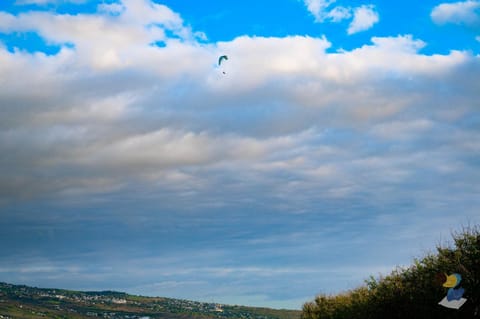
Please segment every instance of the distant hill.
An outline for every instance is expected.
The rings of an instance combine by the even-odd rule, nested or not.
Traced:
[[[13,319],[54,318],[79,318],[140,319],[166,318],[171,319],[262,319],[299,319],[302,311],[290,310],[279,310],[275,309],[207,303],[169,298],[136,296],[114,291],[88,292],[76,291],[52,288],[47,289],[4,283],[0,283],[0,319],[9,318]]]

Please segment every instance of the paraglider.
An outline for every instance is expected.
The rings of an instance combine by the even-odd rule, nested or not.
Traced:
[[[227,55],[223,55],[219,57],[218,62],[218,66],[220,67],[224,61],[228,60],[228,56]],[[225,71],[222,71],[223,74],[226,74]]]

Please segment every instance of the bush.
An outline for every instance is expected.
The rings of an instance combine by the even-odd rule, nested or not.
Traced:
[[[365,281],[365,285],[349,292],[331,296],[323,295],[317,296],[314,302],[308,302],[304,304],[302,312],[302,319],[383,319],[388,318],[429,319],[456,318],[463,319],[480,318],[480,227],[464,227],[462,231],[453,233],[453,245],[447,246],[437,245],[436,254],[429,254],[421,259],[416,259],[409,268],[397,268],[388,275],[377,279],[372,277]],[[444,274],[458,273],[462,275],[461,285],[465,290],[464,298],[468,301],[458,310],[445,308],[437,304],[446,295],[447,291],[439,280],[439,275]]]

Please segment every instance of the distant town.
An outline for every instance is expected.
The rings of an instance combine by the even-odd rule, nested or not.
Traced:
[[[70,291],[72,290],[38,288],[6,283],[0,283],[0,319],[35,318],[94,318],[119,319],[153,319],[158,318],[181,319],[202,319],[215,318],[224,319],[228,318],[235,319],[298,319],[301,311],[289,310],[282,310],[218,304],[159,297],[147,297],[131,295],[125,293],[112,291],[92,292]]]

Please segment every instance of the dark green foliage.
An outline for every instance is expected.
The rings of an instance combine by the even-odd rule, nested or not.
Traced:
[[[480,227],[464,227],[461,232],[452,233],[453,243],[447,246],[438,246],[435,254],[429,254],[421,259],[416,259],[410,267],[396,269],[386,276],[378,278],[370,277],[362,287],[335,296],[320,295],[316,297],[314,302],[308,302],[304,304],[302,312],[302,319],[393,319],[397,318],[420,319],[431,319],[453,318],[464,319],[480,318]],[[439,301],[446,296],[447,288],[442,287],[442,279],[444,274],[458,273],[462,275],[461,287],[465,289],[464,297],[468,300],[459,310],[451,309],[438,305]]]

